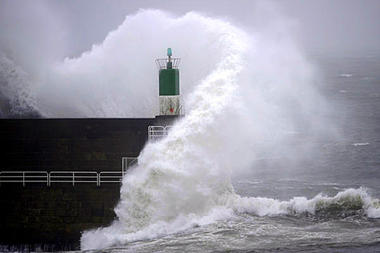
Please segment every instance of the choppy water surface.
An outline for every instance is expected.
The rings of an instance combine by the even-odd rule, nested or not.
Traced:
[[[121,246],[107,248],[105,252],[223,252],[227,251],[238,252],[380,252],[380,233],[379,204],[380,188],[379,179],[380,135],[378,129],[380,114],[375,108],[380,108],[380,75],[373,70],[380,66],[380,58],[354,57],[347,59],[318,57],[319,64],[331,84],[322,88],[328,97],[339,101],[341,127],[346,136],[338,141],[320,143],[319,160],[304,160],[302,164],[292,164],[284,158],[278,157],[274,159],[267,158],[261,160],[260,165],[254,168],[251,173],[233,179],[234,190],[240,195],[256,198],[251,202],[269,210],[275,205],[264,206],[261,198],[277,199],[287,204],[286,211],[282,213],[274,211],[262,216],[258,210],[237,212],[228,219],[223,219],[207,225],[199,225],[194,222],[193,227],[180,232],[149,239],[132,241]],[[313,213],[309,211],[307,199],[316,199],[318,194],[329,196],[328,200],[320,200],[314,207]],[[374,201],[375,213],[369,214],[365,201],[367,197]],[[342,192],[348,193],[340,198],[333,197]],[[341,76],[341,73],[350,73],[350,76]]]
[[[2,96],[9,98],[9,111],[2,114],[20,116],[32,111],[48,117],[139,117],[152,114],[157,101],[154,75],[145,75],[148,68],[154,73],[153,58],[170,45],[183,57],[182,84],[186,115],[174,125],[166,138],[154,143],[148,143],[140,154],[138,166],[128,171],[123,180],[120,202],[115,209],[118,218],[110,226],[82,232],[81,249],[87,252],[214,252],[221,251],[343,252],[380,251],[380,159],[380,58],[378,53],[340,56],[320,55],[307,56],[297,46],[286,27],[273,26],[250,33],[225,21],[191,13],[178,17],[154,10],[142,11],[130,16],[100,44],[76,58],[68,59],[43,69],[46,75],[31,74],[5,56],[1,58]],[[125,58],[135,63],[125,68]]]

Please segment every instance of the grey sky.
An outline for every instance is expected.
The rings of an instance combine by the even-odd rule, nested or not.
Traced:
[[[32,58],[38,55],[38,50],[51,51],[51,57],[73,56],[91,48],[94,43],[99,43],[104,39],[108,32],[116,28],[124,19],[126,15],[135,13],[139,8],[155,8],[169,11],[176,15],[180,15],[190,11],[197,11],[213,16],[224,18],[248,30],[253,29],[258,22],[265,23],[272,17],[260,17],[256,7],[258,2],[266,4],[270,1],[236,0],[218,0],[214,1],[196,0],[146,0],[130,1],[114,0],[110,1],[100,0],[68,0],[64,1],[58,0],[41,1],[33,0],[0,0],[0,44],[1,48],[14,56],[25,54],[30,54]],[[343,52],[361,51],[365,50],[376,51],[380,50],[380,1],[374,0],[332,0],[303,1],[299,0],[272,1],[281,14],[289,18],[294,22],[296,29],[296,34],[302,46],[311,51]]]

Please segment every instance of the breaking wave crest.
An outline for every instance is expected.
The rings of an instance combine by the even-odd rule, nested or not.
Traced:
[[[98,249],[168,234],[230,218],[243,213],[262,216],[294,215],[309,215],[319,218],[337,218],[355,215],[380,218],[380,201],[372,198],[364,189],[347,189],[330,198],[321,194],[311,199],[296,197],[288,201],[259,197],[243,197],[236,194],[230,180],[230,175],[256,167],[255,161],[263,154],[268,157],[280,154],[295,164],[301,153],[313,154],[313,142],[296,142],[291,139],[299,133],[311,139],[327,135],[335,128],[324,116],[330,108],[314,87],[316,77],[314,68],[309,64],[292,39],[291,32],[286,26],[286,20],[275,20],[281,15],[270,15],[272,23],[248,33],[225,21],[191,13],[178,17],[156,10],[141,10],[137,14],[128,16],[116,30],[109,33],[103,42],[76,58],[68,58],[61,62],[46,65],[36,73],[0,54],[0,102],[7,101],[8,112],[0,112],[0,117],[38,113],[44,117],[152,117],[156,114],[158,89],[154,59],[161,56],[167,47],[172,47],[176,56],[182,57],[181,74],[181,93],[185,100],[186,116],[175,124],[166,138],[154,143],[148,143],[140,155],[138,165],[129,171],[123,180],[120,201],[115,209],[118,218],[110,226],[84,232],[81,239],[81,249]]]
[[[261,44],[243,31],[223,21],[204,17],[195,13],[178,18],[190,26],[201,27],[212,34],[213,43],[217,45],[219,60],[208,74],[196,84],[186,100],[187,115],[174,125],[167,137],[157,142],[147,144],[139,157],[138,165],[129,171],[123,180],[120,201],[115,209],[118,218],[108,227],[84,232],[81,239],[81,249],[98,249],[173,233],[196,226],[208,224],[244,213],[262,216],[311,214],[309,215],[331,215],[344,216],[360,210],[369,217],[379,217],[379,200],[374,200],[362,189],[350,189],[339,193],[334,197],[319,195],[309,200],[304,197],[299,197],[286,201],[256,197],[242,197],[235,193],[230,180],[230,175],[248,164],[252,165],[257,149],[264,150],[270,146],[260,146],[260,142],[268,137],[279,145],[289,131],[294,131],[296,123],[288,118],[287,110],[281,111],[282,96],[293,97],[287,89],[296,85],[302,85],[307,91],[301,98],[297,96],[297,108],[301,105],[302,109],[308,111],[308,102],[304,101],[305,97],[319,99],[310,85],[311,72],[296,51],[292,57],[296,63],[288,69],[276,72],[277,76],[273,77],[272,65],[277,63],[254,62],[250,57],[257,49],[253,45]],[[277,87],[269,101],[267,91]],[[260,122],[259,127],[251,125],[250,119]],[[172,17],[163,16],[159,18],[168,19],[172,22]],[[257,144],[251,149],[247,142]],[[296,106],[291,108],[293,114],[297,112]],[[289,49],[287,42],[280,46]],[[289,59],[289,54],[282,59]],[[239,126],[243,120],[244,127]],[[273,131],[279,134],[273,136]],[[296,150],[300,147],[292,146]],[[252,72],[255,76],[252,80]]]
[[[288,201],[281,201],[269,198],[239,197],[234,200],[233,205],[234,209],[238,212],[246,212],[260,216],[289,215],[312,215],[318,218],[342,218],[354,215],[364,215],[370,218],[380,218],[380,203],[378,199],[375,199],[370,196],[365,189],[360,188],[358,189],[348,189],[338,193],[335,197],[330,197],[320,194],[311,199],[307,199],[306,197],[295,197]]]
[[[31,90],[30,81],[27,73],[17,66],[9,59],[0,53],[0,118],[5,117],[36,117],[40,115],[37,111],[32,88]]]
[[[188,103],[190,110],[187,115],[174,126],[167,138],[155,143],[148,143],[140,155],[138,166],[128,173],[123,182],[120,201],[115,210],[118,217],[114,224],[107,228],[84,232],[81,242],[82,249],[101,248],[142,238],[175,232],[191,226],[194,220],[209,222],[212,217],[207,218],[212,212],[217,212],[219,216],[227,216],[229,212],[225,207],[229,199],[235,195],[229,179],[229,170],[223,171],[218,162],[217,156],[223,143],[219,142],[220,138],[215,130],[215,123],[233,99],[237,85],[238,76],[241,72],[244,61],[242,57],[248,46],[246,34],[223,22],[196,16],[197,22],[201,22],[205,29],[215,32],[219,34],[218,43],[222,49],[221,60],[216,67],[195,89],[192,93]]]
[[[380,200],[372,198],[364,188],[357,189],[348,189],[338,193],[334,196],[330,197],[320,194],[310,200],[305,197],[296,197],[288,201],[282,201],[270,198],[254,197],[242,197],[232,193],[225,199],[224,203],[217,203],[206,212],[200,214],[197,209],[192,212],[187,212],[184,210],[177,210],[178,215],[169,219],[162,219],[142,227],[140,230],[133,232],[126,227],[126,224],[120,221],[116,221],[109,227],[85,232],[81,242],[82,249],[96,249],[119,245],[138,240],[149,239],[177,232],[194,227],[206,225],[221,220],[229,219],[244,213],[260,216],[277,216],[281,215],[300,216],[306,216],[313,217],[317,219],[339,219],[353,216],[373,218],[380,218]],[[141,210],[136,210],[139,214]]]

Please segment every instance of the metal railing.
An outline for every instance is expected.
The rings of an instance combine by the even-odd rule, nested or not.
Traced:
[[[172,127],[173,126],[148,126],[148,139],[151,140],[157,140],[164,137],[168,135],[168,133]]]
[[[95,183],[99,186],[99,176],[97,172],[91,171],[52,171],[48,173],[49,175],[49,179],[48,184],[50,187],[51,183],[72,183],[73,187],[76,183]]]
[[[155,60],[157,67],[159,70],[168,68],[167,67],[167,63],[169,62],[169,59],[167,58],[160,58]],[[178,67],[180,63],[181,59],[179,58],[175,58],[171,57],[170,60],[172,63],[172,69],[178,69]]]
[[[122,157],[122,162],[121,166],[122,170],[122,174],[124,177],[124,175],[129,168],[133,166],[137,165],[138,161],[137,157]]]
[[[0,184],[3,183],[22,183],[24,187],[26,183],[45,183],[49,186],[49,173],[46,171],[1,171],[0,174]]]
[[[137,157],[122,157],[122,170],[118,171],[103,171],[99,172],[93,171],[29,171],[0,171],[0,186],[4,183],[20,183],[24,186],[28,183],[44,183],[48,186],[51,186],[52,183],[70,183],[74,186],[79,183],[95,183],[98,187],[103,183],[121,183],[124,176],[127,170],[138,163]]]
[[[98,176],[98,185],[100,185],[102,183],[121,183],[123,177],[123,173],[120,171],[109,171],[105,172],[100,172]]]
[[[123,175],[122,171],[104,171],[100,172],[90,171],[50,171],[52,172],[44,171],[0,171],[0,186],[4,183],[22,183],[23,187],[28,183],[43,183],[50,187],[54,183],[69,183],[74,186],[79,183],[93,183],[99,186],[103,183],[121,183]]]

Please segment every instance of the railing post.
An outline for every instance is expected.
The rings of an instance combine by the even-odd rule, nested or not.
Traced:
[[[118,182],[122,184],[122,181],[125,174],[125,170],[119,171],[121,170],[101,172],[95,171],[56,171],[56,176],[53,171],[0,171],[0,187],[4,182],[15,183],[20,183],[19,178],[21,173],[21,182],[23,187],[26,187],[26,182],[33,183],[41,183],[46,184],[46,186],[50,187],[52,182],[62,183],[63,182],[67,183],[71,181],[73,188],[75,185],[75,177],[76,173],[79,174],[78,182],[81,183],[88,183],[86,182],[94,183],[93,179],[95,179],[96,186],[100,187],[102,182],[107,183],[116,183]],[[125,159],[124,162],[124,166],[127,166],[129,164],[129,160]],[[71,174],[72,179],[70,179],[68,174]],[[132,161],[138,161],[134,157]],[[28,179],[28,173],[30,174]]]
[[[121,168],[122,172],[122,177],[124,174],[125,163],[125,159],[123,156],[122,159],[122,164]]]

